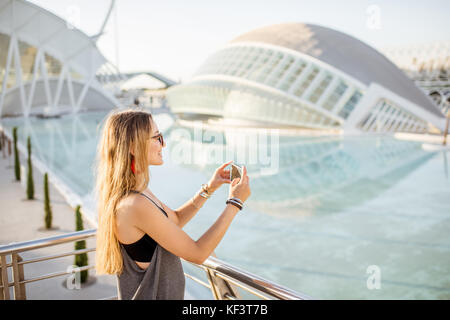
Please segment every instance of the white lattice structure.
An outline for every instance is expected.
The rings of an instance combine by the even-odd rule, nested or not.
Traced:
[[[414,81],[416,85],[423,89],[426,94],[428,94],[445,115],[450,110],[450,41],[443,41],[426,44],[419,44],[406,46],[390,47],[382,50],[391,61],[392,61],[410,77]]]
[[[44,9],[31,3],[21,0],[0,0],[0,117],[36,114],[52,114],[70,112],[76,113],[82,110],[88,110],[109,109],[120,105],[113,95],[99,83],[96,74],[100,69],[102,74],[115,72],[111,66],[97,48],[94,40],[81,31],[72,27],[64,20]]]
[[[444,131],[445,117],[433,103],[408,77],[383,55],[355,38],[337,31],[316,25],[297,23],[287,23],[256,29],[236,38],[209,57],[188,82],[169,88],[167,95],[169,105],[174,113],[182,115],[192,113],[244,120],[257,123],[304,127],[318,129],[337,129],[347,133],[359,133],[366,132],[385,133],[402,131],[426,133],[432,127]]]

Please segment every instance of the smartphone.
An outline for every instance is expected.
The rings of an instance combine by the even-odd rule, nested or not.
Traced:
[[[242,167],[234,164],[231,164],[230,176],[230,180],[233,181],[233,179],[237,178],[241,178],[242,174]]]

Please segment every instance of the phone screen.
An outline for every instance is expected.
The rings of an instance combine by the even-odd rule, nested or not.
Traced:
[[[242,174],[242,168],[240,166],[233,164],[232,163],[232,167],[230,171],[230,180],[233,181],[233,179],[238,178],[240,178]]]

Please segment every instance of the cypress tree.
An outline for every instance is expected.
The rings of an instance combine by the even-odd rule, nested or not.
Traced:
[[[48,179],[48,175],[49,174],[45,173],[44,178],[44,201],[45,221],[45,225],[46,229],[51,229],[52,227],[52,211],[50,203],[49,192]]]
[[[31,154],[31,140],[29,136],[27,139],[28,159],[28,166],[27,185],[27,198],[30,200],[34,199],[34,185],[32,169]]]
[[[87,266],[88,264],[88,258],[87,253],[83,253],[81,254],[77,254],[75,257],[75,263],[73,263],[79,267]],[[82,217],[81,215],[80,208],[79,204],[76,208],[76,231],[80,231],[84,230]],[[80,241],[75,242],[75,250],[79,250],[87,248],[86,247],[86,243],[85,239]],[[88,270],[83,270],[85,271],[81,271],[81,283],[85,283],[87,281],[88,277]]]
[[[14,152],[15,160],[14,158],[15,168],[15,175],[16,181],[20,181],[21,180],[20,167],[19,155],[17,147],[17,127],[14,127],[13,130],[13,136],[14,148]]]

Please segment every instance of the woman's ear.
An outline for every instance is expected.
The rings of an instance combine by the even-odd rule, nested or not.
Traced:
[[[135,156],[134,147],[133,145],[130,145],[130,147],[129,151],[133,157]]]

